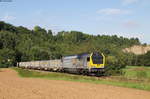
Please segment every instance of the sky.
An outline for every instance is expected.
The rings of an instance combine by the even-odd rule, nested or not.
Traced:
[[[28,29],[33,29],[36,25],[40,26],[48,30],[49,29],[53,30],[56,34],[59,31],[64,31],[62,30],[69,31],[74,30],[79,31],[90,34],[97,35],[104,35],[102,34],[109,35],[115,35],[127,37],[131,38],[132,37],[138,37],[142,43],[146,43],[150,44],[150,10],[150,0],[0,0],[0,20],[12,24],[16,26],[24,26],[30,28]],[[10,2],[3,2],[5,1],[12,1]]]

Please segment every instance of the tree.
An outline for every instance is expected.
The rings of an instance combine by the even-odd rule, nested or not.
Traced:
[[[34,28],[34,32],[48,33],[47,32],[44,28],[42,28],[39,26],[35,26]]]
[[[2,48],[6,48],[15,49],[15,47],[17,43],[17,38],[16,34],[14,34],[10,32],[6,31],[0,31],[0,47]]]
[[[51,36],[53,35],[52,30],[48,30],[48,34]]]
[[[7,67],[15,65],[14,64],[15,56],[15,52],[12,50],[5,48],[4,49],[0,49],[0,67]]]

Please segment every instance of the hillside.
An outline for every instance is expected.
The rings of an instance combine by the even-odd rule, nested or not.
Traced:
[[[134,45],[134,46],[127,48],[123,49],[124,52],[133,53],[137,55],[139,55],[146,54],[149,50],[150,52],[150,46],[146,46],[138,45]]]
[[[17,63],[15,62],[25,61],[44,60],[60,58],[63,56],[67,55],[83,53],[87,52],[88,53],[95,51],[97,51],[101,52],[105,54],[105,56],[111,56],[111,61],[113,57],[113,59],[118,62],[120,61],[124,61],[124,58],[122,60],[117,56],[120,55],[121,57],[127,57],[122,53],[121,49],[127,47],[129,47],[133,45],[139,45],[140,43],[139,39],[137,38],[130,38],[119,37],[116,35],[111,36],[107,35],[91,35],[77,31],[63,31],[59,32],[55,35],[54,36],[52,30],[45,30],[44,28],[37,26],[35,26],[33,30],[31,30],[27,28],[22,26],[18,26],[18,27],[12,25],[1,21],[0,24],[0,66],[7,66],[14,65]]]

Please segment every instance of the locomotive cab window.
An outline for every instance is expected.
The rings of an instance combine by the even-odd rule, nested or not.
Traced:
[[[92,58],[93,63],[96,64],[103,64],[103,56],[99,53],[93,53]]]

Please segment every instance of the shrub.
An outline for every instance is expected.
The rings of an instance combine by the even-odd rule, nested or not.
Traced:
[[[119,58],[121,57],[109,56],[105,59],[107,60],[105,71],[105,75],[118,75],[123,74],[122,68],[125,68],[126,64],[125,63],[122,59]]]
[[[140,79],[147,78],[147,74],[146,71],[137,71],[136,76],[136,77]]]

